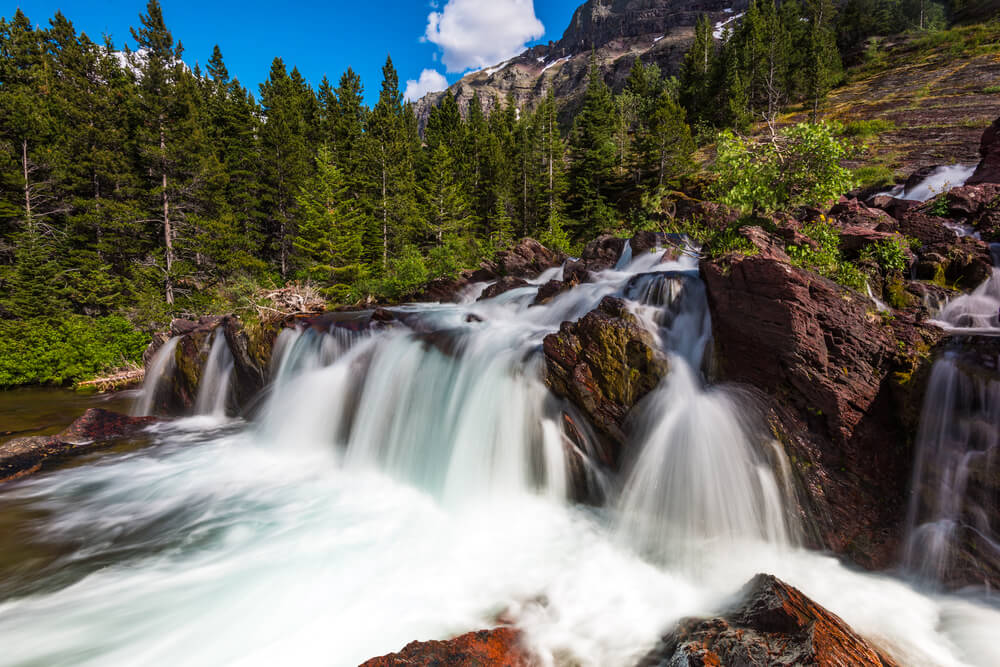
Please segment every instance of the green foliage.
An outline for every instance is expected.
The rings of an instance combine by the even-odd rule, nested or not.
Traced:
[[[934,199],[929,209],[930,213],[936,216],[943,217],[948,217],[950,214],[950,209],[947,197],[943,195],[940,195]]]
[[[885,119],[870,119],[868,120],[854,120],[847,123],[844,127],[844,135],[856,138],[868,138],[873,137],[888,131],[894,130],[897,127],[893,121]]]
[[[900,238],[886,239],[867,246],[861,253],[861,260],[870,261],[878,265],[884,274],[901,273],[906,269],[906,248],[904,239]]]
[[[785,248],[794,266],[808,269],[852,289],[863,290],[867,284],[867,277],[854,265],[844,260],[839,249],[840,239],[839,230],[824,219],[803,226],[803,234],[812,240],[813,244],[790,245]]]
[[[982,92],[985,94],[1000,94],[1000,85],[992,85],[984,88]]]
[[[891,186],[895,181],[895,171],[884,165],[868,165],[857,168],[853,171],[854,181],[860,187]]]
[[[802,123],[783,130],[771,139],[757,140],[741,136],[727,130],[720,133],[717,145],[717,155],[713,170],[717,178],[712,190],[718,200],[746,212],[772,212],[786,207],[815,206],[831,201],[856,185],[851,171],[839,164],[854,153],[849,143],[836,137],[835,128],[825,123],[811,124]]]
[[[44,384],[61,385],[94,377],[104,371],[140,362],[142,354],[149,341],[149,336],[135,330],[129,322],[122,317],[89,318],[81,316],[70,316],[55,323],[43,318],[14,321],[0,321],[0,388],[28,384]]]

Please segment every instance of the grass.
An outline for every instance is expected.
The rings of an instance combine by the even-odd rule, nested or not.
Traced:
[[[877,186],[888,186],[895,183],[895,171],[884,165],[865,165],[854,170],[854,176],[860,187],[865,188]]]
[[[896,125],[894,121],[886,119],[870,119],[866,120],[853,120],[847,123],[844,128],[844,135],[859,138],[866,138],[876,136],[885,132],[896,129]]]
[[[996,94],[1000,93],[1000,85],[993,85],[984,88],[982,92],[985,94]]]

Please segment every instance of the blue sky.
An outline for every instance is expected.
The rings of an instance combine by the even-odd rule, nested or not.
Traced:
[[[273,57],[281,56],[290,69],[294,64],[314,86],[326,75],[335,83],[349,65],[361,75],[369,102],[373,103],[381,82],[381,68],[387,53],[391,53],[404,89],[409,80],[411,96],[442,89],[444,81],[454,83],[464,71],[494,64],[519,52],[522,46],[559,39],[581,0],[358,0],[347,2],[263,2],[259,0],[207,0],[200,2],[161,0],[168,28],[184,45],[187,64],[205,63],[218,42],[231,73],[256,94],[258,84],[267,77]],[[35,25],[45,25],[58,9],[80,30],[96,40],[109,33],[117,45],[132,44],[129,27],[138,24],[138,15],[145,10],[145,0],[30,0],[16,3]],[[3,11],[9,18],[14,8]]]

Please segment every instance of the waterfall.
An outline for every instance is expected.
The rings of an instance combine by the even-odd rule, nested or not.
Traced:
[[[234,366],[234,360],[227,341],[224,330],[217,326],[212,335],[212,345],[201,374],[195,406],[195,414],[225,418],[231,389],[231,378]]]
[[[156,401],[162,391],[164,382],[169,380],[172,376],[176,365],[175,351],[180,338],[174,337],[167,340],[154,355],[147,368],[142,390],[132,410],[133,416],[144,416],[153,415],[156,409]]]
[[[997,485],[988,480],[1000,472],[1000,376],[964,359],[962,351],[956,346],[934,365],[927,391],[916,446],[916,462],[913,474],[904,558],[906,568],[923,580],[932,583],[945,583],[956,570],[975,571],[979,566],[1000,561],[1000,499],[996,495]],[[995,368],[999,355],[993,345],[992,357]]]
[[[888,195],[900,199],[920,201],[926,201],[953,188],[963,186],[976,170],[976,165],[969,166],[957,164],[937,167],[921,181],[913,187],[907,188],[903,185],[898,185],[891,190],[879,194]]]

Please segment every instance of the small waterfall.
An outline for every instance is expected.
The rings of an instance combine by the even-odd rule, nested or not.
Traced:
[[[740,543],[765,542],[780,546],[792,544],[797,535],[788,507],[792,486],[787,476],[788,464],[783,451],[749,415],[746,397],[729,388],[705,387],[698,373],[711,338],[711,322],[704,285],[695,274],[670,272],[635,276],[624,292],[640,304],[637,312],[650,330],[658,334],[665,350],[670,354],[671,370],[659,388],[643,402],[636,417],[632,439],[633,459],[619,503],[620,530],[627,540],[653,559],[679,565],[688,572],[697,571],[707,550],[737,548]]]
[[[234,366],[234,360],[226,339],[225,333],[221,327],[217,327],[212,335],[212,345],[200,378],[195,406],[195,415],[208,415],[221,418],[225,418],[231,389],[231,378]]]
[[[621,271],[627,268],[633,259],[633,250],[631,244],[631,240],[626,241],[619,259],[614,268],[618,271]]]
[[[999,358],[997,345],[985,351],[993,359],[993,373],[980,366],[979,359],[968,359],[969,352],[956,346],[934,365],[926,396],[916,446],[916,461],[912,481],[904,566],[927,583],[946,583],[956,572],[960,578],[975,579],[976,575],[961,577],[1000,560],[1000,497],[996,496],[1000,484],[995,482],[1000,471],[1000,378],[995,369]]]
[[[891,312],[891,310],[887,304],[877,297],[875,296],[870,284],[866,282],[866,292],[868,297],[876,307],[877,310],[881,312]]]
[[[911,188],[907,188],[903,185],[899,185],[891,190],[881,193],[900,199],[920,201],[926,201],[953,188],[963,186],[975,171],[976,165],[969,166],[958,164],[937,167],[919,183]]]
[[[154,355],[147,368],[142,390],[140,395],[135,404],[132,411],[132,416],[148,416],[154,414],[156,407],[156,401],[163,388],[164,381],[173,375],[176,364],[175,351],[180,339],[179,337],[174,337],[167,340]]]
[[[994,265],[990,278],[970,294],[963,295],[949,302],[934,319],[944,328],[955,331],[962,330],[972,332],[991,333],[1000,332],[1000,267],[1000,244],[992,244],[991,249]]]

